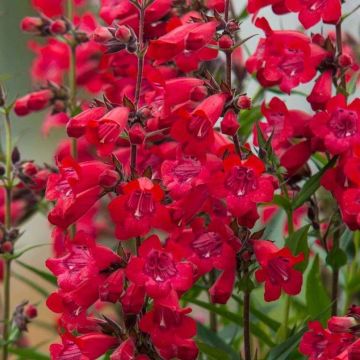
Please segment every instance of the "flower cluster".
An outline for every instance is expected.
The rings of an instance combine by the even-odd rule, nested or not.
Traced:
[[[314,194],[321,183],[331,193],[343,220],[351,230],[360,230],[360,99],[349,100],[347,88],[353,82],[359,68],[351,42],[342,44],[341,32],[309,35],[299,30],[275,30],[257,12],[270,4],[276,14],[298,13],[301,24],[307,29],[320,22],[337,25],[342,17],[340,0],[305,1],[291,0],[248,0],[247,11],[254,15],[254,23],[265,35],[258,40],[256,51],[243,62],[239,23],[229,9],[229,0],[186,1],[156,0],[102,0],[98,16],[81,10],[84,1],[75,1],[66,14],[64,1],[32,1],[39,15],[22,19],[21,30],[44,39],[41,44],[31,40],[30,45],[36,56],[30,73],[38,88],[15,101],[14,110],[19,117],[35,111],[48,110],[43,127],[44,135],[56,126],[65,129],[68,137],[55,151],[56,169],[39,169],[32,162],[18,163],[19,176],[31,191],[42,191],[47,181],[45,197],[53,205],[48,215],[52,230],[54,256],[45,263],[57,280],[58,289],[49,296],[46,305],[56,314],[61,343],[51,344],[51,359],[96,359],[108,353],[111,360],[139,359],[197,359],[198,348],[194,339],[197,330],[186,295],[193,290],[206,291],[212,304],[226,304],[238,288],[244,292],[244,309],[255,281],[264,284],[264,301],[277,301],[283,293],[291,297],[300,293],[310,251],[296,231],[305,220],[311,225],[323,251],[339,250],[337,235],[341,220],[335,214],[320,221],[321,203]],[[360,349],[356,336],[357,307],[352,309],[347,318],[331,318],[328,330],[314,321],[300,343],[300,351],[313,359],[355,359]],[[291,94],[300,85],[313,81],[313,87],[306,99],[312,110],[288,109],[283,97],[253,98],[242,92],[246,72],[255,76],[263,91]],[[270,241],[259,225],[264,218],[266,227],[280,207],[288,217],[286,242]],[[309,165],[311,160],[320,169],[318,174]],[[108,312],[109,304],[116,304],[116,311]],[[225,69],[223,78],[216,73],[219,68]],[[333,244],[326,243],[331,232]],[[245,344],[246,360],[250,358]]]

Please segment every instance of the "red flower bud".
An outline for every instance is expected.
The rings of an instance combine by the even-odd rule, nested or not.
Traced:
[[[130,142],[133,144],[137,144],[138,145],[142,144],[145,138],[145,131],[141,125],[140,124],[136,124],[130,128],[129,133]]]
[[[331,97],[332,83],[332,70],[327,70],[317,79],[313,88],[310,94],[307,98],[307,100],[311,105],[311,106],[314,111],[321,110],[325,109],[325,104],[329,101]]]
[[[1,245],[1,249],[3,253],[11,253],[13,250],[13,246],[12,242],[8,241],[6,241]]]
[[[353,59],[347,54],[341,54],[338,59],[338,64],[342,67],[348,67],[352,65],[353,63]]]
[[[99,182],[100,186],[101,186],[106,189],[111,189],[115,187],[119,181],[120,180],[120,176],[119,173],[114,170],[108,169],[107,169],[100,175]]]
[[[66,33],[67,33],[68,29],[66,22],[60,19],[56,19],[58,20],[53,21],[50,26],[50,32],[53,34],[58,35],[62,35]]]
[[[102,43],[110,40],[113,39],[113,36],[107,27],[97,27],[92,34],[92,39],[97,42]]]
[[[237,116],[234,111],[235,110],[229,109],[226,113],[222,121],[221,122],[221,129],[222,133],[227,135],[234,136],[237,132],[239,128],[239,124],[237,120]]]
[[[130,30],[127,26],[122,25],[116,30],[115,35],[116,39],[124,43],[128,43],[131,38],[132,34]]]
[[[319,33],[315,33],[317,34],[313,34],[311,38],[313,43],[319,45],[321,47],[323,47],[325,44],[325,38]]]
[[[353,317],[349,316],[350,317],[344,317],[334,316],[329,319],[328,323],[328,327],[330,331],[338,333],[347,332],[349,331],[351,327],[357,325],[357,321]]]
[[[34,163],[30,162],[27,162],[22,165],[22,171],[26,176],[30,177],[34,176],[37,173],[38,169],[36,165]]]
[[[37,313],[37,309],[34,305],[30,304],[25,307],[24,312],[25,316],[29,319],[33,319],[37,317],[38,311]]]
[[[233,39],[228,35],[223,35],[219,40],[219,47],[224,50],[228,49],[232,47],[234,43],[233,44]]]
[[[242,95],[238,98],[237,103],[237,107],[240,109],[250,109],[251,107],[251,100],[248,96],[244,95]]]
[[[15,113],[19,116],[24,116],[30,113],[30,110],[28,106],[28,102],[30,97],[30,95],[26,95],[26,96],[20,98],[15,101],[14,108]]]
[[[208,93],[207,88],[204,86],[197,86],[191,90],[190,96],[191,100],[196,101],[201,101],[205,99]]]
[[[43,20],[39,17],[24,17],[26,18],[22,19],[20,26],[22,31],[31,33],[35,33],[39,32],[40,27],[43,25]]]
[[[42,110],[49,105],[50,100],[53,98],[53,94],[51,90],[47,89],[39,91],[30,94],[30,96],[28,102],[28,106],[30,110],[37,111]]]

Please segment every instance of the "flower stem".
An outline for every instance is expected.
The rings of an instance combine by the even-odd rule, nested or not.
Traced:
[[[232,49],[225,51],[226,59],[226,82],[229,88],[231,88],[232,80]],[[230,6],[231,0],[226,0],[225,3],[224,18],[225,22],[228,22],[229,18],[230,10],[231,7]]]
[[[250,326],[250,291],[247,289],[244,290],[243,307],[243,317],[244,339],[244,359],[247,360],[251,360],[251,347]],[[248,277],[248,265],[246,262],[244,272],[244,277]]]
[[[342,35],[342,23],[340,20],[339,22],[336,26],[336,40],[338,57],[343,54]],[[340,75],[340,86],[341,84],[340,92],[342,92],[347,98],[346,82],[345,73],[341,68]]]
[[[331,289],[332,287],[331,295],[332,305],[331,312],[332,316],[336,316],[337,315],[338,307],[338,300],[339,274],[339,270],[337,267],[333,267]],[[337,228],[334,232],[333,239],[333,249],[335,249],[339,248],[340,231]]]
[[[4,224],[6,232],[10,232],[12,224],[11,219],[12,185],[12,162],[11,158],[12,154],[12,142],[11,125],[8,111],[6,109],[4,119],[6,148],[5,161],[5,175],[6,179],[5,186],[5,205]],[[11,277],[11,259],[5,259],[4,288],[4,293],[3,334],[3,339],[4,343],[3,347],[2,358],[4,360],[8,359],[8,345],[10,326],[10,299]]]

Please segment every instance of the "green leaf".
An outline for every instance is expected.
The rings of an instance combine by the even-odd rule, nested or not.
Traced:
[[[271,219],[267,224],[263,235],[263,239],[266,239],[275,241],[279,238],[277,237],[282,234],[282,229],[284,217],[284,213],[281,211],[276,211],[278,212],[274,215],[273,215]]]
[[[37,275],[46,281],[53,285],[57,285],[57,281],[55,276],[54,276],[48,272],[44,271],[38,269],[19,260],[17,260],[16,263],[28,270]]]
[[[290,354],[295,350],[296,350],[301,339],[301,338],[307,329],[303,328],[298,332],[288,338],[287,340],[273,348],[269,353],[267,359],[268,360],[286,360],[293,359],[292,355]]]
[[[331,161],[328,162],[326,166],[325,166],[318,172],[307,180],[303,186],[301,190],[295,198],[292,203],[292,209],[294,210],[298,208],[304,204],[317,190],[320,186],[320,181],[325,171],[332,167],[335,163],[338,157],[334,157]]]
[[[39,244],[27,247],[27,248],[20,250],[19,251],[14,253],[14,254],[9,256],[9,260],[10,259],[14,260],[20,257],[27,252],[33,249],[45,246],[49,246],[52,244],[48,243],[44,243],[46,244]]]
[[[49,294],[47,290],[46,290],[40,286],[35,282],[15,272],[12,272],[12,275],[17,279],[27,285],[34,290],[44,297],[48,297]]]
[[[213,312],[227,320],[240,326],[243,326],[243,322],[241,314],[234,313],[227,310],[222,307],[219,307],[213,304],[205,302],[201,300],[197,299],[188,299],[185,295],[185,300],[196,305]],[[251,323],[250,329],[251,333],[260,339],[266,344],[273,347],[274,344],[269,335],[264,332],[257,324]]]
[[[44,354],[30,348],[9,348],[9,352],[18,356],[18,360],[51,360],[49,359],[51,358]]]
[[[229,359],[229,355],[228,355],[227,351],[221,349],[217,347],[213,347],[205,343],[206,342],[197,341],[197,345],[201,353],[207,355],[209,359],[217,360],[220,359]]]
[[[293,233],[287,238],[286,242],[286,246],[291,250],[294,255],[298,255],[303,252],[304,257],[304,261],[295,265],[296,269],[304,272],[307,267],[309,258],[308,234],[309,228],[310,230],[310,225],[306,225],[301,228]]]
[[[322,281],[320,271],[320,264],[319,257],[317,254],[307,277],[306,284],[306,288],[305,295],[307,309],[311,319],[319,318],[317,319],[324,322],[331,316],[330,309],[330,305],[331,301]],[[326,311],[323,310],[326,309]]]
[[[239,133],[241,139],[246,140],[249,136],[251,134],[254,123],[259,120],[263,117],[260,106],[255,106],[249,110],[245,110],[240,112],[239,119],[240,126]]]
[[[222,351],[226,353],[226,355],[225,359],[238,360],[238,355],[232,347],[230,346],[222,339],[215,333],[211,331],[206,327],[200,323],[197,323],[197,337],[201,339],[204,343],[208,345],[208,347],[213,346],[214,346]],[[217,356],[216,359],[220,359]]]
[[[328,254],[326,258],[326,263],[334,269],[338,269],[347,264],[347,256],[345,252],[342,249],[338,248],[333,248]]]
[[[288,199],[280,195],[276,194],[274,197],[272,202],[282,208],[286,211],[289,211],[291,208],[291,204]]]

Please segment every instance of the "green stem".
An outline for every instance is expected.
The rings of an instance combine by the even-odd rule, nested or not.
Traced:
[[[332,316],[336,316],[337,315],[338,307],[338,295],[339,281],[339,270],[337,267],[333,267],[332,280],[332,286],[331,284],[332,290],[331,295],[332,305],[331,312]],[[333,249],[338,249],[339,247],[340,233],[339,229],[334,230],[333,241]],[[335,225],[339,226],[339,223]]]
[[[11,215],[12,185],[13,187],[12,170],[12,162],[11,158],[12,154],[12,139],[11,124],[8,111],[6,110],[4,120],[6,148],[5,161],[5,175],[6,179],[5,184],[5,207],[4,224],[6,232],[10,231],[12,226]],[[2,358],[4,360],[8,359],[8,345],[10,326],[10,297],[11,275],[11,259],[5,259],[4,286],[4,293],[3,334],[3,339],[4,343],[3,347]]]
[[[244,339],[244,354],[245,360],[251,360],[251,346],[250,325],[250,293],[249,289],[246,288],[244,291],[243,306],[243,317]],[[246,279],[249,275],[248,267],[248,263],[245,263],[243,275]]]

